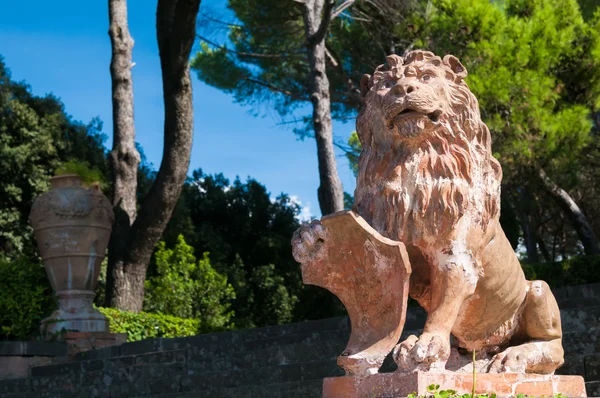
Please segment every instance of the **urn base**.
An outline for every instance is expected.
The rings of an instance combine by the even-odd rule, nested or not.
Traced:
[[[56,292],[59,304],[59,309],[55,311],[48,317],[42,320],[42,333],[47,336],[56,334],[62,331],[95,332],[109,332],[109,320],[93,306],[94,292],[88,291],[83,291],[72,290],[66,291]]]

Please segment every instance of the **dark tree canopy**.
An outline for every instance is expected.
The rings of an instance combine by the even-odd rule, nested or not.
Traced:
[[[102,124],[99,119],[94,119],[87,125],[72,119],[66,112],[63,104],[55,95],[36,96],[26,83],[13,81],[9,70],[0,55],[0,250],[7,254],[27,253],[32,254],[35,250],[31,235],[31,229],[27,220],[33,201],[42,193],[49,189],[49,178],[66,162],[77,162],[97,169],[108,179],[108,166],[105,156],[104,142],[106,137],[102,132]]]

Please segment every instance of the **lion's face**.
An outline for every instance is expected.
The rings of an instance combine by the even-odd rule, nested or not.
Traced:
[[[408,138],[417,136],[422,133],[436,128],[445,111],[448,85],[445,78],[439,69],[427,64],[414,64],[402,70],[396,69],[384,73],[370,93],[370,101],[376,106],[384,128],[392,134]]]
[[[367,131],[376,133],[375,137],[368,137],[380,142],[404,140],[417,142],[426,139],[427,133],[445,128],[451,118],[461,115],[464,120],[474,111],[473,106],[474,98],[462,80],[467,74],[465,69],[454,56],[446,56],[444,60],[428,52],[416,51],[409,54],[404,58],[394,55],[387,57],[387,65],[380,65],[372,76],[366,74],[361,84],[365,102],[365,106],[358,118],[359,133]]]
[[[484,229],[491,218],[497,218],[501,172],[499,164],[491,155],[491,141],[489,131],[481,120],[477,100],[463,80],[467,73],[461,63],[452,55],[441,58],[427,51],[413,51],[402,57],[394,55],[387,57],[385,65],[380,65],[371,76],[366,74],[360,84],[365,103],[357,118],[357,131],[363,148],[359,160],[354,209],[381,233],[394,239],[402,239],[408,232],[433,236],[452,231],[465,214]]]

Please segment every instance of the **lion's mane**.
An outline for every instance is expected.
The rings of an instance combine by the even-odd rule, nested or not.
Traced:
[[[437,100],[448,101],[450,111],[443,116],[434,130],[423,133],[423,137],[411,139],[398,135],[390,147],[389,143],[382,144],[378,138],[381,132],[375,131],[382,125],[373,121],[382,117],[381,106],[374,96],[367,93],[364,105],[357,118],[357,130],[362,146],[359,162],[354,209],[375,228],[388,237],[399,240],[417,239],[425,234],[431,237],[442,236],[452,231],[462,217],[468,214],[471,224],[476,223],[485,231],[490,221],[499,218],[501,167],[491,153],[491,139],[489,130],[481,119],[477,100],[465,82],[457,77],[448,56],[443,60],[428,51],[413,51],[402,57],[392,55],[387,58],[387,63],[379,66],[369,80],[369,89],[387,72],[405,68],[411,64],[431,63],[437,68],[443,68],[447,78],[447,98]]]

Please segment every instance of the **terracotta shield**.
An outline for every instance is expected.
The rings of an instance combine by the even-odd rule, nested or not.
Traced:
[[[312,256],[312,260],[302,264],[303,282],[325,288],[337,296],[347,309],[351,322],[351,335],[347,346],[336,362],[345,370],[347,375],[365,375],[377,373],[387,355],[398,342],[405,323],[410,273],[411,269],[408,256],[404,244],[384,237],[372,228],[362,217],[351,211],[344,211],[323,217],[321,221],[326,230],[327,238],[318,249],[318,255]]]

